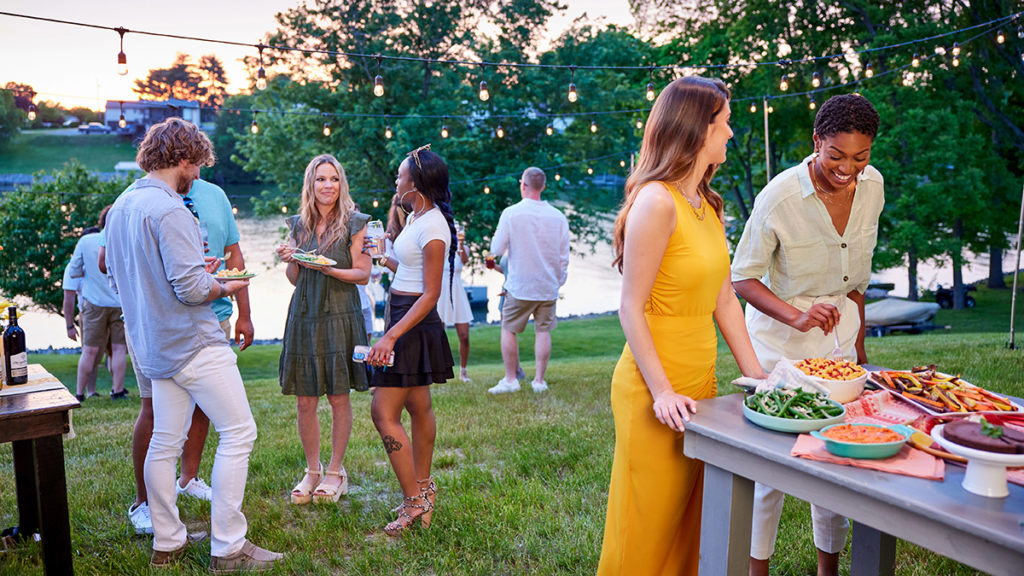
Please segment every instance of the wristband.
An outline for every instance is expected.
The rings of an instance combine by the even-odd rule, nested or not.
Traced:
[[[76,326],[74,325],[67,325],[67,329],[70,330],[76,328]]]

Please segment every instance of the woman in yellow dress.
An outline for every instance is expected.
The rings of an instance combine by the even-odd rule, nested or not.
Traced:
[[[647,122],[638,163],[625,186],[625,200],[614,227],[615,262],[624,276],[619,315],[627,343],[613,375],[610,397],[617,431],[603,544],[598,574],[697,574],[704,464],[683,456],[683,429],[700,400],[716,396],[715,366],[717,345],[716,321],[744,376],[765,378],[746,331],[743,313],[729,280],[729,256],[722,220],[722,198],[708,186],[717,166],[726,160],[726,144],[731,137],[729,91],[722,81],[692,76],[675,80],[659,95]]]

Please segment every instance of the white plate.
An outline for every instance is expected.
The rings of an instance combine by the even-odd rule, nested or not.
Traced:
[[[880,388],[889,392],[894,396],[914,406],[923,410],[928,414],[933,416],[954,417],[959,417],[968,416],[976,414],[980,415],[991,414],[998,415],[1019,414],[1024,413],[1024,408],[1005,395],[987,390],[986,391],[1006,399],[1009,404],[1016,409],[1012,411],[982,411],[960,412],[940,412],[924,403],[918,402],[910,398],[903,395],[898,391],[891,389],[884,384],[877,384]],[[981,388],[961,378],[959,378],[959,382],[970,387]],[[869,376],[878,374],[878,371],[869,372]],[[936,372],[937,375],[948,376],[947,374]],[[877,380],[882,380],[880,375]],[[900,372],[910,372],[904,370]]]
[[[215,279],[219,281],[227,281],[249,279],[256,276],[255,272],[242,275],[236,276],[222,276],[214,275]]]
[[[313,257],[303,254],[293,254],[293,259],[299,260],[308,265],[316,267],[333,266],[338,263],[334,260],[326,257],[322,257],[328,262],[324,264],[313,261]]]
[[[1009,495],[1006,477],[1006,467],[1024,466],[1024,454],[1004,454],[975,449],[963,446],[946,439],[943,434],[945,423],[934,427],[931,432],[932,438],[952,454],[966,458],[968,462],[967,469],[962,485],[967,491],[984,496],[998,498],[1005,497]]]

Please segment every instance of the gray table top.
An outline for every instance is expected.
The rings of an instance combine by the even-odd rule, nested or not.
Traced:
[[[736,450],[729,451],[734,459],[737,451],[784,466],[812,478],[843,488],[842,492],[889,506],[896,510],[904,510],[953,529],[969,533],[1012,550],[1024,551],[1024,486],[1009,483],[1010,496],[1003,498],[987,498],[967,492],[961,485],[965,471],[964,467],[947,462],[944,482],[935,481],[794,457],[789,455],[798,435],[767,430],[751,423],[742,414],[742,393],[701,401],[686,430]],[[704,451],[701,460],[733,472],[728,461],[714,462],[714,454]],[[751,477],[785,491],[786,486],[776,486],[761,478]]]

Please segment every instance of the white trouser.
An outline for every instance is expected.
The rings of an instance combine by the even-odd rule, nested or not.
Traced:
[[[785,493],[760,483],[755,483],[754,501],[750,555],[754,559],[767,560],[774,554],[779,522],[782,512]],[[846,518],[821,507],[811,504],[814,543],[817,548],[827,553],[838,553],[844,548],[849,525]]]
[[[241,510],[247,475],[249,456],[257,435],[256,427],[236,363],[237,358],[229,346],[219,345],[204,348],[178,373],[168,379],[153,379],[153,398],[154,428],[145,463],[144,472],[154,532],[153,550],[166,551],[176,550],[185,544],[187,533],[185,525],[181,522],[176,504],[176,462],[180,457],[195,406],[199,405],[220,435],[212,471],[211,540],[211,556],[230,556],[243,546],[248,524]]]

